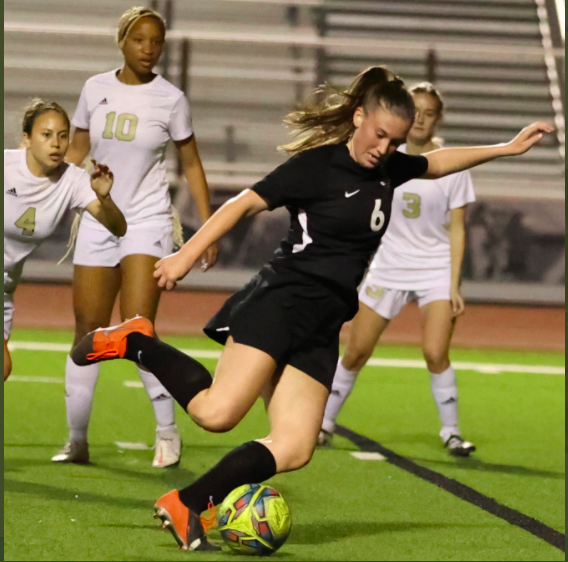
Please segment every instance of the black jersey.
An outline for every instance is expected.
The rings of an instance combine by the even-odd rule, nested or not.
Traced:
[[[369,262],[377,248],[390,220],[393,189],[414,178],[422,176],[427,171],[428,161],[424,156],[412,156],[398,152],[391,155],[384,164],[372,169],[365,168],[353,160],[345,143],[316,147],[295,155],[251,188],[266,201],[270,210],[285,205],[291,216],[291,225],[288,234],[270,262],[276,267],[282,267],[321,278],[350,292],[355,291],[362,279]]]

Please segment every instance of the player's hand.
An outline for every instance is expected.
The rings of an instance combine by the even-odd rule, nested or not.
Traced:
[[[204,272],[208,270],[215,265],[216,261],[217,262],[219,251],[217,244],[212,244],[206,251],[201,258],[201,270]]]
[[[155,264],[155,271],[152,276],[158,280],[158,286],[167,290],[171,290],[174,289],[178,281],[186,276],[193,266],[193,263],[188,264],[187,259],[182,258],[178,252],[165,257]]]
[[[114,177],[108,166],[99,163],[95,160],[91,159],[93,166],[91,174],[91,186],[99,198],[103,199],[109,196],[109,194],[113,185]]]
[[[554,131],[554,127],[547,123],[543,122],[536,122],[526,127],[513,139],[506,145],[509,155],[514,156],[524,154],[546,134],[550,134]]]
[[[463,313],[465,308],[465,303],[460,291],[458,287],[454,289],[451,289],[450,294],[450,302],[452,310],[453,317],[457,317]]]

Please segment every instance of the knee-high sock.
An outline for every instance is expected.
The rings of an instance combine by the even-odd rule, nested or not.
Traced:
[[[200,513],[206,509],[210,500],[216,505],[222,502],[232,490],[244,484],[255,483],[260,483],[270,478],[276,474],[276,462],[270,450],[264,445],[256,441],[252,441],[244,444],[229,453],[215,466],[193,483],[179,492],[180,500],[193,511]]]
[[[100,364],[95,364],[84,367],[77,366],[70,357],[67,357],[65,379],[67,422],[69,429],[69,439],[75,441],[86,441],[94,393],[99,374]]]
[[[322,427],[325,431],[332,432],[335,430],[335,425],[336,419],[340,411],[352,390],[358,375],[358,371],[349,371],[344,367],[340,358],[338,362],[333,382],[332,390],[326,406]]]
[[[154,374],[160,382],[180,405],[185,411],[189,403],[198,393],[211,386],[212,378],[208,370],[198,362],[175,348],[157,339],[135,332],[127,336],[127,346],[125,358],[138,363]]]
[[[458,423],[458,394],[456,373],[451,366],[440,374],[430,373],[432,394],[436,403],[442,425],[442,429],[440,435],[443,440],[447,440],[452,434],[459,434]]]
[[[175,423],[175,405],[172,396],[153,374],[137,365],[138,371],[153,408],[157,424],[157,431],[171,430],[176,428]]]

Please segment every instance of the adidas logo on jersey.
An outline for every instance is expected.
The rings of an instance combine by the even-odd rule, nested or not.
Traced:
[[[108,103],[107,98],[105,98],[98,104],[101,105],[108,105]]]
[[[159,240],[153,244],[155,245],[153,246],[161,248],[163,247],[161,241]]]
[[[12,188],[8,190],[6,190],[6,194],[17,197],[18,196],[17,193],[16,188]]]

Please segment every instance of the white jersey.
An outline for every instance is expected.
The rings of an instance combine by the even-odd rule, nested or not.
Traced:
[[[4,150],[4,294],[12,294],[16,288],[26,259],[45,239],[51,235],[69,209],[83,209],[97,198],[90,184],[90,176],[83,170],[71,164],[64,163],[61,167],[61,174],[56,178],[40,178],[32,174],[27,165],[25,150]]]
[[[189,104],[183,92],[158,75],[150,83],[136,86],[124,84],[117,79],[118,69],[89,78],[83,88],[72,123],[76,127],[89,130],[92,158],[107,165],[114,174],[113,199],[124,215],[129,226],[149,221],[161,224],[171,218],[171,204],[164,160],[166,145],[170,138],[176,141],[185,140],[193,135]],[[93,227],[102,228],[94,219],[88,218]]]
[[[435,180],[414,179],[394,189],[391,220],[377,252],[370,266],[369,274],[375,283],[383,287],[404,290],[418,290],[430,288],[438,284],[449,285],[451,276],[451,265],[449,232],[450,210],[462,207],[476,199],[470,173],[466,170]],[[406,145],[402,145],[399,150],[406,152]]]

